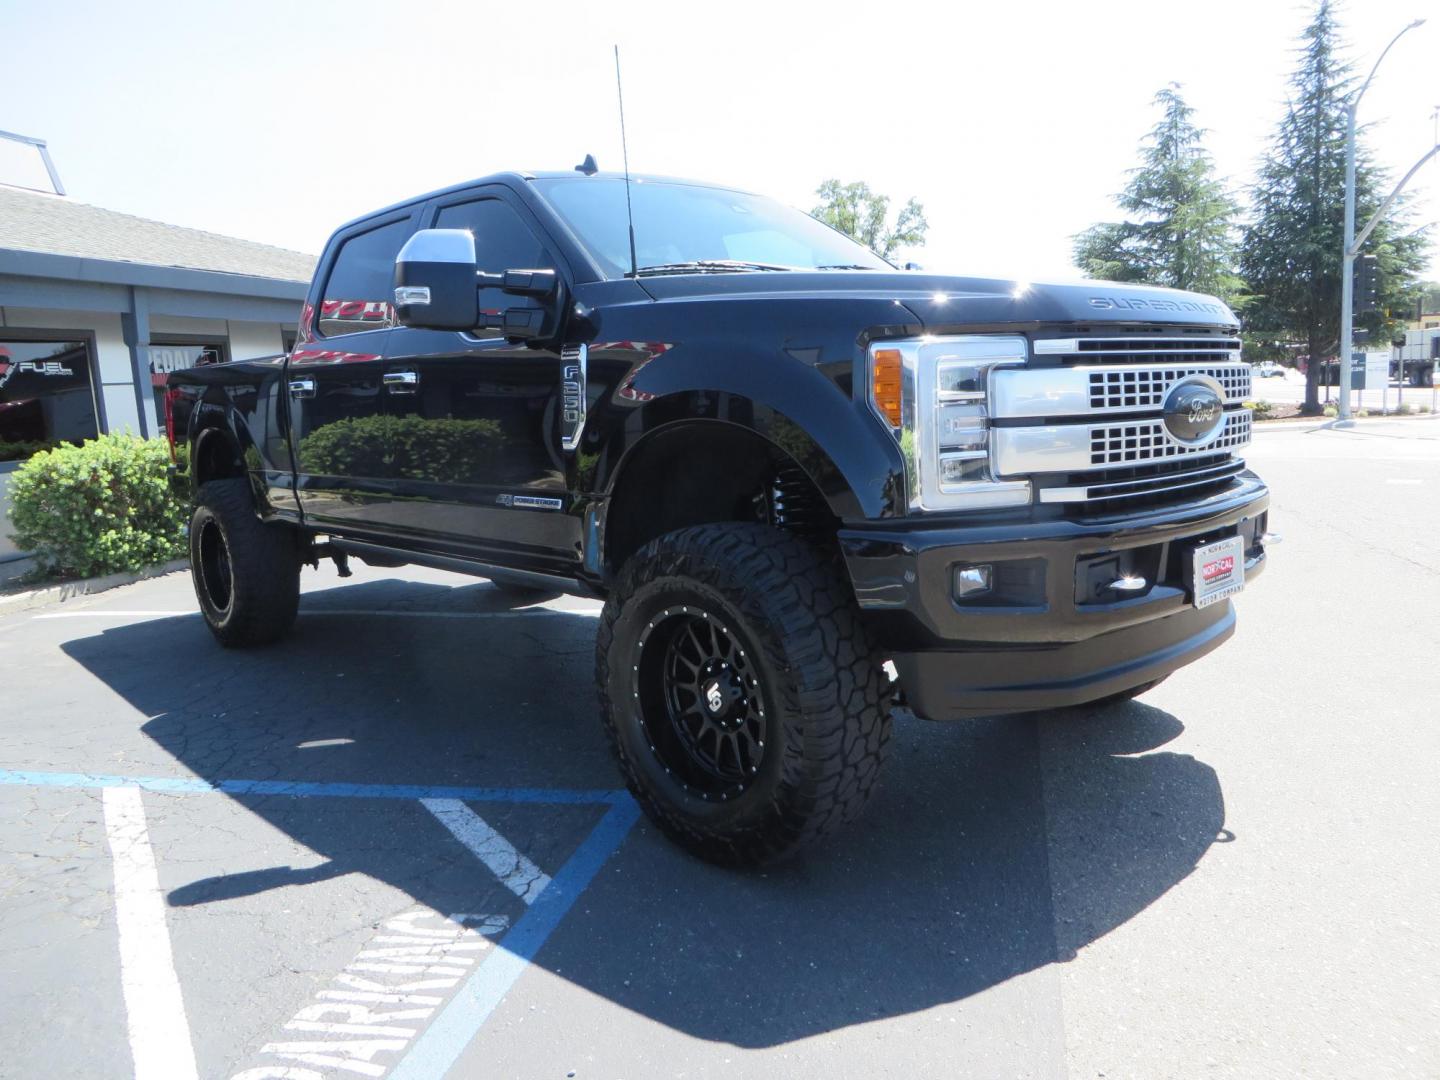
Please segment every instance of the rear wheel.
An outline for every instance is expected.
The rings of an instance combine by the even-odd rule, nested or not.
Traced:
[[[204,618],[214,636],[226,647],[241,647],[271,643],[285,634],[294,622],[298,605],[300,557],[295,529],[287,525],[263,523],[257,516],[248,479],[238,478],[207,482],[200,488],[199,503],[191,519],[189,539],[192,579]]]
[[[719,524],[682,529],[650,542],[627,563],[603,613],[597,643],[597,669],[603,722],[630,790],[653,821],[673,840],[704,859],[724,864],[755,864],[784,857],[857,816],[874,790],[891,731],[884,675],[869,650],[854,602],[837,573],[814,549],[790,535],[763,525]]]

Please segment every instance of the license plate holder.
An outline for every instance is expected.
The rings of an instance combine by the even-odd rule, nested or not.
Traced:
[[[1194,608],[1200,609],[1237,594],[1244,588],[1245,580],[1244,538],[1239,535],[1222,540],[1198,546],[1192,550],[1190,578]]]

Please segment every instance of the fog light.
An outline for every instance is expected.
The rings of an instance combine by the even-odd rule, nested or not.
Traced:
[[[957,600],[963,600],[988,593],[992,586],[992,564],[981,564],[969,566],[955,566],[954,571],[954,595]]]

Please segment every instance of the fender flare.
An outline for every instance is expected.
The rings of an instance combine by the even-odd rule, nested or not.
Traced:
[[[628,465],[656,434],[677,422],[706,421],[733,424],[754,433],[798,463],[823,495],[835,516],[843,521],[870,520],[899,516],[903,511],[904,465],[899,446],[864,404],[847,397],[837,384],[814,367],[785,354],[749,350],[716,352],[679,347],[632,376],[631,386],[650,400],[634,404],[614,399],[603,412],[609,420],[594,444],[601,459],[590,490],[607,499]]]

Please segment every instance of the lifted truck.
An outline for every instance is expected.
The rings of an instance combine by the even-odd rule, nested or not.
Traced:
[[[411,563],[482,575],[503,588],[546,588],[604,597],[595,661],[603,724],[629,789],[665,834],[701,857],[735,865],[782,857],[857,815],[875,788],[898,702],[935,721],[1130,698],[1218,646],[1234,631],[1231,597],[1264,567],[1268,491],[1240,456],[1251,435],[1250,366],[1241,361],[1237,318],[1214,297],[1110,283],[1043,285],[903,272],[810,217],[754,195],[690,181],[633,177],[633,242],[621,175],[501,174],[404,202],[341,227],[326,246],[290,354],[174,373],[165,401],[178,467],[196,497],[189,539],[196,595],[211,632],[227,647],[276,641],[296,618],[300,566],[326,557],[389,566]]]

